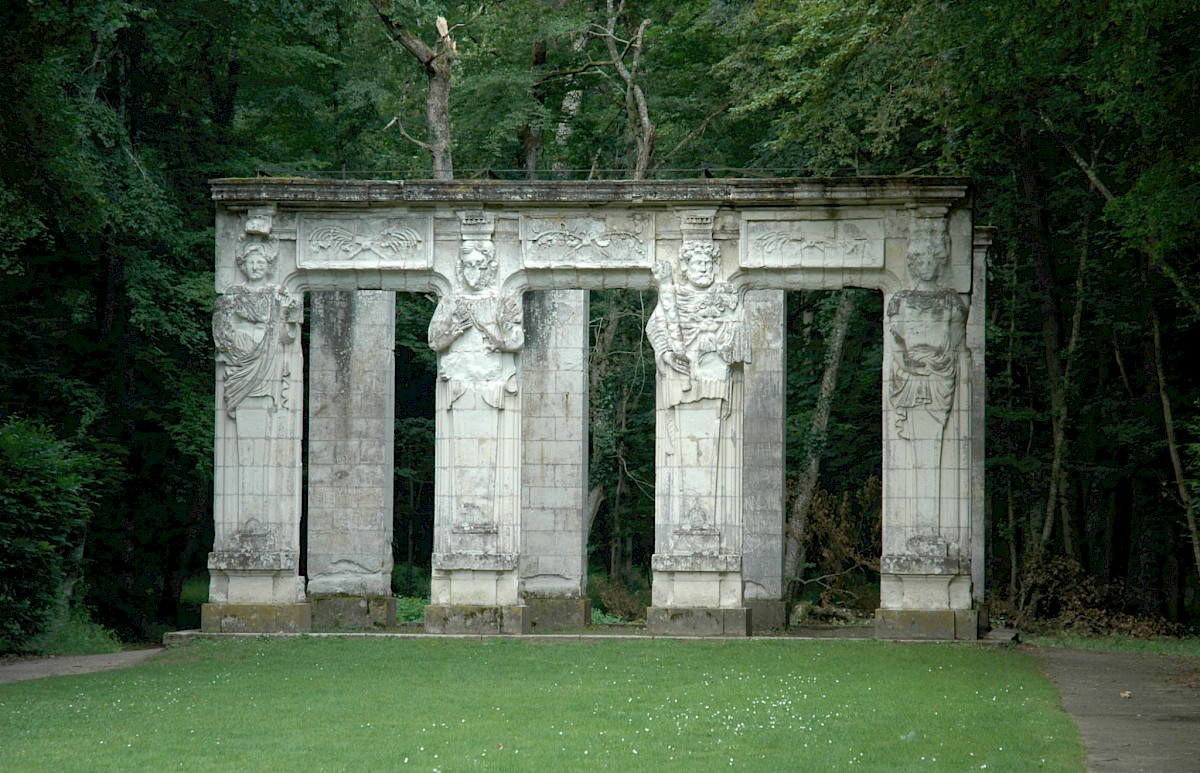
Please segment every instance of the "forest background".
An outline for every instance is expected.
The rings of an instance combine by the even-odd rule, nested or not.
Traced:
[[[0,0],[0,432],[0,648],[12,647],[74,608],[135,641],[190,622],[178,601],[185,579],[203,576],[212,537],[213,341],[213,212],[206,181],[216,177],[306,175],[408,179],[455,176],[549,179],[969,174],[977,185],[977,223],[999,229],[987,269],[987,594],[997,610],[1099,629],[1164,630],[1200,622],[1196,515],[1200,382],[1191,367],[1200,316],[1200,59],[1195,54],[1198,2],[1002,0],[532,0],[472,3],[413,0],[202,0],[35,2]],[[882,303],[878,293],[850,291],[788,295],[788,444],[790,557],[804,577],[792,590],[836,604],[868,606],[878,561]],[[654,295],[629,291],[591,294],[591,554],[600,582],[643,583],[653,541],[653,364],[642,332]],[[403,568],[428,566],[432,520],[432,354],[424,341],[433,298],[401,295],[398,303],[395,553]]]

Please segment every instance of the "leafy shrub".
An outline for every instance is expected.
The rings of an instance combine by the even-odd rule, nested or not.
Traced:
[[[0,425],[0,651],[18,650],[51,623],[52,614],[62,599],[64,581],[77,576],[80,566],[75,550],[80,545],[92,506],[89,490],[94,481],[89,471],[93,466],[90,457],[74,450],[42,427],[27,421],[10,418]]]
[[[89,614],[83,609],[75,608],[65,615],[56,615],[54,620],[47,630],[30,640],[25,647],[26,651],[44,655],[82,655],[115,653],[122,650],[122,643],[112,631],[91,620]]]
[[[430,603],[428,597],[418,597],[396,596],[396,619],[398,623],[424,622],[425,607]]]

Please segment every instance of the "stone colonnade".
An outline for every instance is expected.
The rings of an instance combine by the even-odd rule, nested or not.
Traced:
[[[956,178],[548,183],[335,181],[268,179],[214,181],[217,221],[215,541],[202,626],[207,631],[292,631],[384,625],[395,619],[390,591],[394,393],[394,292],[435,292],[439,299],[428,333],[438,357],[435,524],[432,588],[427,631],[520,633],[586,625],[587,459],[587,290],[607,288],[655,289],[659,300],[646,328],[657,367],[656,531],[649,630],[664,634],[742,636],[784,624],[784,290],[866,287],[884,292],[884,482],[882,584],[876,631],[886,638],[975,638],[983,593],[983,261],[989,239],[972,228],[970,183]],[[299,573],[305,379],[299,337],[304,294],[310,294],[307,578]]]

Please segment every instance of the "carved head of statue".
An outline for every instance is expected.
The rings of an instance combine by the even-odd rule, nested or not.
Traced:
[[[701,289],[711,286],[715,281],[720,265],[720,249],[715,243],[708,241],[685,241],[680,251],[680,262],[685,278],[694,286]]]
[[[466,239],[461,243],[457,268],[458,277],[465,286],[473,290],[478,290],[490,285],[496,273],[497,267],[494,243],[488,239]]]
[[[944,227],[930,227],[921,230],[910,239],[908,252],[906,258],[906,265],[910,281],[916,287],[935,285],[943,267],[948,264],[950,252],[949,234]]]
[[[264,281],[273,274],[278,258],[278,241],[273,239],[255,239],[240,241],[236,256],[236,263],[243,273],[252,284]]]

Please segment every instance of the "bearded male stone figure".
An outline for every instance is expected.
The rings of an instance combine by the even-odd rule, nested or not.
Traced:
[[[720,249],[713,241],[684,241],[678,257],[682,282],[675,283],[671,265],[657,261],[652,272],[659,287],[659,301],[648,322],[647,333],[655,352],[657,368],[657,403],[665,433],[659,432],[659,512],[655,519],[670,527],[659,531],[670,543],[656,545],[656,554],[715,556],[740,552],[740,432],[742,389],[742,365],[750,360],[749,336],[738,291],[726,281],[718,281]]]

